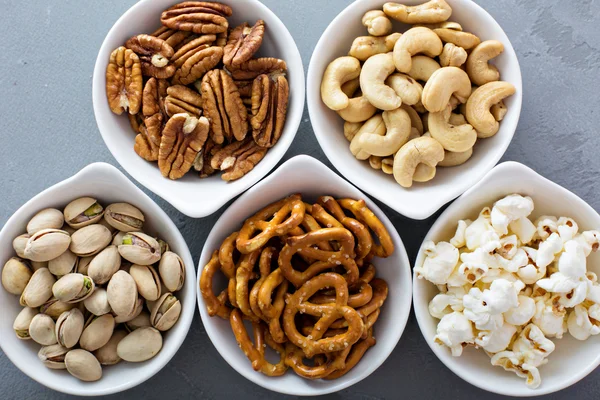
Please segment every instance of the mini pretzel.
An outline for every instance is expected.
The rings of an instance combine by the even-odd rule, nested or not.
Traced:
[[[341,207],[353,213],[358,220],[369,227],[375,234],[379,240],[379,244],[374,244],[372,251],[375,256],[383,258],[389,257],[394,252],[394,245],[389,233],[383,224],[371,210],[367,207],[365,202],[362,199],[358,201],[350,199],[337,199],[338,202]]]
[[[308,379],[321,379],[326,377],[336,371],[344,368],[347,354],[331,353],[324,355],[322,362],[315,362],[315,366],[309,366],[303,363],[305,355],[301,348],[289,342],[286,345],[286,357],[285,361],[287,366],[291,367],[294,371],[298,375]],[[343,353],[348,353],[351,349],[349,346],[348,349],[343,350]]]
[[[301,348],[307,357],[311,357],[316,354],[340,351],[345,349],[359,340],[364,328],[364,324],[358,312],[352,308],[347,306],[348,298],[348,291],[346,279],[337,273],[323,273],[309,280],[292,295],[288,298],[283,317],[285,333],[291,342]],[[305,336],[298,331],[295,321],[296,313],[303,313],[319,317],[310,335]],[[327,287],[336,288],[336,298],[334,303],[318,305],[306,301],[318,291]],[[321,338],[331,324],[338,318],[342,318],[348,322],[348,329],[346,333],[327,338]]]
[[[271,271],[271,264],[273,259],[276,259],[277,251],[275,247],[266,247],[261,252],[259,260],[259,266],[260,278],[255,282],[249,295],[250,306],[253,313],[255,315],[264,321],[268,321],[260,309],[258,302],[258,295],[261,285],[269,275]]]
[[[371,286],[367,283],[360,280],[356,285],[358,285],[355,294],[350,294],[348,302],[348,306],[355,308],[361,307],[369,303],[372,298],[373,294],[373,290]],[[335,294],[327,294],[317,293],[309,299],[316,304],[326,304],[335,302]]]
[[[224,240],[219,250],[219,260],[221,265],[221,269],[224,274],[230,279],[235,277],[236,261],[234,257],[236,255],[237,251],[235,244],[238,234],[238,232],[234,232]]]
[[[236,295],[236,300],[237,306],[251,321],[257,321],[258,317],[253,313],[250,305],[249,294],[249,281],[255,279],[254,267],[260,255],[260,251],[256,250],[248,254],[244,254],[240,260],[240,264],[236,271],[235,279]]]
[[[214,251],[208,264],[203,269],[200,280],[200,290],[207,307],[207,311],[210,316],[214,316],[216,315],[224,319],[229,319],[229,315],[231,311],[225,304],[227,297],[227,292],[225,289],[217,298],[215,295],[213,289],[213,278],[216,271],[221,268],[218,257],[218,252]]]
[[[285,304],[285,295],[288,289],[288,281],[284,279],[281,269],[278,268],[267,277],[262,284],[258,292],[258,306],[269,325],[269,330],[274,340],[278,343],[283,343],[287,340],[283,331],[280,320]]]
[[[305,212],[305,206],[299,195],[293,195],[266,207],[245,221],[236,241],[237,249],[245,255],[264,246],[272,237],[284,235],[302,222]]]
[[[356,309],[365,324],[368,324],[368,317],[378,311],[386,300],[388,293],[388,288],[387,284],[384,280],[376,278],[371,281],[370,284],[373,289],[373,295],[370,301],[366,304]],[[330,327],[333,329],[347,328],[348,324],[344,319],[339,319],[332,323]],[[372,319],[371,325],[373,325],[379,314]]]
[[[368,349],[376,344],[376,341],[372,334],[372,328],[368,332],[367,337],[354,344],[351,349],[344,361],[346,362],[344,368],[339,369],[328,375],[323,379],[329,380],[336,379],[348,373],[351,369],[355,367],[357,363],[361,360],[365,353]]]
[[[371,264],[367,264],[366,267],[361,268],[361,274],[359,277],[359,281],[349,286],[349,291],[351,292],[356,291],[357,287],[362,282],[368,283],[376,276],[376,271],[375,267]],[[322,294],[330,296],[335,294],[335,290],[327,289],[320,292]]]

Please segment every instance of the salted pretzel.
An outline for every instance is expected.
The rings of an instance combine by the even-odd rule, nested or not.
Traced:
[[[336,379],[348,373],[351,369],[355,367],[357,363],[361,360],[365,353],[368,349],[376,344],[376,341],[373,335],[372,329],[369,329],[366,337],[362,339],[352,346],[350,350],[344,360],[345,366],[333,372],[323,379],[330,380]]]
[[[369,283],[373,289],[373,295],[370,301],[366,304],[356,309],[366,326],[369,325],[368,318],[379,310],[387,298],[388,292],[388,287],[386,281],[376,278]],[[335,329],[344,328],[348,326],[348,322],[343,319],[339,319],[331,324],[330,328]],[[372,326],[378,318],[379,314],[379,313],[373,316],[370,325]]]
[[[349,295],[348,306],[355,308],[361,307],[369,303],[373,295],[373,290],[371,286],[367,283],[362,281],[356,282],[356,289],[353,293]],[[318,293],[310,298],[310,301],[316,304],[324,304],[331,303],[335,302],[335,294],[328,294]]]
[[[235,242],[238,236],[238,232],[234,232],[224,240],[219,250],[219,261],[221,265],[221,271],[225,274],[227,278],[231,279],[235,277],[236,263],[239,254],[235,246]]]
[[[310,279],[292,295],[288,299],[283,316],[284,330],[290,342],[301,348],[307,357],[311,357],[316,354],[340,351],[359,340],[364,328],[364,324],[358,312],[347,305],[349,295],[345,278],[335,273],[324,273]],[[296,326],[295,317],[298,313],[312,315],[319,318],[310,335],[306,336],[299,332]],[[332,287],[336,289],[336,303],[322,304],[309,303],[308,299],[318,291],[326,287]],[[346,333],[329,338],[321,338],[332,323],[339,318],[343,318],[348,324],[348,329]]]
[[[200,290],[206,304],[207,311],[210,316],[214,316],[216,315],[224,319],[228,319],[231,311],[225,304],[227,299],[227,292],[225,289],[218,297],[214,295],[213,286],[213,279],[215,272],[221,268],[218,257],[218,251],[214,251],[208,264],[203,269],[200,280]]]
[[[256,274],[254,272],[254,268],[260,255],[260,249],[244,255],[241,258],[235,275],[236,299],[237,306],[250,320],[255,321],[259,319],[252,311],[249,296],[250,288],[249,290],[250,281],[256,278]]]
[[[350,347],[339,352],[330,353],[321,355],[322,357],[322,361],[317,363],[313,366],[306,365],[304,362],[305,355],[301,348],[289,342],[286,345],[286,356],[285,361],[286,365],[292,368],[296,374],[308,379],[320,379],[325,378],[336,371],[345,368],[345,360],[351,350]]]
[[[281,251],[279,257],[279,265],[285,278],[297,288],[319,273],[327,269],[338,266],[342,266],[347,272],[346,279],[349,284],[353,283],[357,281],[359,277],[359,272],[354,257],[354,238],[351,232],[344,228],[326,228],[316,231],[307,233],[301,236],[287,237],[286,244]],[[294,269],[291,262],[293,255],[299,252],[301,249],[304,255],[316,261],[309,266],[305,271],[299,271]],[[341,247],[339,251],[325,251],[315,248],[318,243],[332,240],[338,242]]]
[[[267,206],[246,220],[238,235],[236,242],[237,249],[242,253],[247,254],[264,246],[272,237],[284,235],[302,222],[305,212],[305,205],[300,195],[293,195]]]
[[[259,264],[259,279],[254,284],[249,295],[249,299],[250,307],[254,315],[263,320],[263,321],[267,321],[266,317],[263,314],[258,304],[258,293],[262,284],[271,272],[271,265],[274,258],[276,260],[278,252],[275,247],[269,246],[271,247],[266,247],[261,251],[258,266]]]
[[[279,267],[267,277],[262,284],[258,292],[258,306],[269,326],[269,330],[274,340],[278,343],[283,343],[287,341],[285,334],[281,325],[281,317],[285,304],[285,298],[288,288],[288,281],[284,279],[283,275]]]

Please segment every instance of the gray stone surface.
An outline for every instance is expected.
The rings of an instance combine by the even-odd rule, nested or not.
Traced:
[[[14,211],[30,198],[47,187],[72,175],[89,163],[101,160],[117,165],[99,135],[92,111],[91,85],[94,62],[103,38],[117,18],[133,4],[136,0],[111,0],[97,1],[63,0],[32,1],[0,0],[0,154],[2,198],[0,202],[0,224],[4,223]],[[600,207],[600,186],[598,182],[600,137],[597,130],[600,123],[598,80],[600,73],[600,1],[518,0],[478,0],[504,28],[517,52],[523,73],[524,95],[521,120],[515,137],[503,160],[518,160],[578,194],[596,209]],[[329,398],[350,398],[493,399],[501,397],[486,393],[464,382],[442,365],[425,343],[412,315],[400,343],[384,365],[366,380]],[[223,361],[210,342],[197,314],[187,339],[171,363],[146,384],[111,398],[272,398],[278,396],[248,382]],[[283,21],[297,40],[306,69],[314,46],[330,20],[348,4],[351,0],[263,0]],[[38,384],[24,375],[0,351],[0,399],[67,398]],[[195,259],[199,257],[203,242],[220,213],[204,219],[188,219],[155,195],[150,195],[164,208],[181,230]],[[422,222],[411,221],[383,207],[398,229],[413,261],[419,245],[436,216]],[[328,163],[313,134],[306,112],[294,144],[284,158],[306,153]],[[548,397],[552,399],[600,399],[600,373],[599,369],[573,387]]]

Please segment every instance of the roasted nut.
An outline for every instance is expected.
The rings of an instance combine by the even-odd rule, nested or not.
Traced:
[[[59,318],[61,314],[74,308],[77,306],[75,303],[70,304],[65,302],[60,301],[53,297],[43,304],[40,308],[40,312],[48,315],[55,320]]]
[[[133,264],[130,268],[130,274],[136,283],[139,294],[145,299],[151,301],[155,301],[161,296],[161,281],[158,274],[154,268],[148,265],[144,266],[143,265]]]
[[[345,138],[349,141],[351,141],[361,128],[364,124],[362,122],[354,123],[349,122],[345,122],[344,125],[344,134]]]
[[[467,60],[466,70],[472,83],[479,86],[483,85],[489,82],[500,80],[500,75],[498,70],[495,66],[488,63],[490,59],[494,58],[501,54],[504,50],[504,47],[502,43],[496,40],[489,40],[481,43],[473,49]]]
[[[497,121],[501,121],[504,117],[508,111],[503,101],[501,101],[491,106],[490,111],[492,115],[493,115],[496,120]]]
[[[79,342],[81,348],[90,351],[94,351],[105,345],[111,339],[115,326],[115,318],[110,314],[106,314],[101,316],[91,316],[81,335]]]
[[[89,264],[87,274],[93,280],[95,284],[103,284],[109,281],[114,273],[119,270],[121,263],[121,258],[116,245],[109,245],[96,255]]]
[[[145,118],[150,117],[160,112],[164,117],[166,114],[165,106],[164,102],[167,95],[167,91],[169,84],[167,80],[162,79],[150,78],[145,84],[143,92],[143,99],[142,112]],[[134,131],[137,132],[140,130],[134,127]]]
[[[64,360],[68,372],[73,376],[83,381],[90,382],[99,380],[102,376],[102,369],[100,364],[96,358],[91,353],[81,349],[75,349],[77,350],[72,350],[67,353]]]
[[[55,298],[66,303],[76,303],[84,300],[92,294],[95,288],[95,283],[90,277],[77,273],[72,273],[64,276],[54,283],[52,287],[52,292]]]
[[[249,138],[242,142],[235,142],[228,145],[217,151],[214,155],[211,161],[211,168],[224,171],[222,175],[222,179],[228,181],[237,180],[252,170],[257,163],[265,156],[267,149],[259,146],[251,139]]]
[[[54,277],[47,268],[41,268],[33,273],[20,298],[20,303],[22,306],[26,306],[34,308],[40,307],[52,297],[52,287],[56,281]]]
[[[434,72],[441,68],[440,64],[435,60],[429,57],[425,56],[418,55],[411,58],[412,63],[411,68],[406,74],[416,80],[420,81],[427,82],[431,76]]]
[[[183,85],[175,85],[168,88],[167,91],[168,95],[165,100],[165,107],[167,115],[170,117],[176,114],[183,113],[187,113],[191,116],[198,118],[202,115],[202,105],[203,107],[202,97],[199,93]]]
[[[372,135],[381,136],[385,135],[386,131],[386,127],[381,114],[376,114],[362,125],[360,129],[354,136],[350,144],[350,149],[353,155],[359,160],[365,160],[369,158],[371,154],[363,150],[358,144],[358,138],[363,135]]]
[[[117,353],[120,358],[126,361],[133,362],[141,362],[152,358],[161,351],[163,341],[161,333],[156,329],[152,327],[142,327],[130,333],[120,341],[117,347]]]
[[[194,161],[197,154],[202,148],[207,139],[209,130],[209,122],[204,116],[199,119],[183,114],[176,114],[169,119],[163,131],[161,141],[158,159],[159,168],[163,176],[173,179],[178,179],[184,176],[190,169]]]
[[[29,332],[30,338],[34,340],[35,342],[44,346],[52,345],[57,343],[55,332],[55,323],[53,319],[49,316],[44,314],[36,314],[32,319],[29,326]]]
[[[443,50],[439,57],[441,66],[445,67],[450,66],[459,67],[464,64],[467,59],[467,54],[466,50],[461,47],[455,45],[451,43],[445,43]]]
[[[201,89],[205,116],[210,119],[211,127],[211,137],[215,143],[220,144],[225,141],[230,142],[234,140],[240,141],[244,139],[248,131],[248,117],[246,109],[243,105],[239,92],[231,77],[224,70],[214,70],[207,73],[202,80]]]
[[[112,235],[109,229],[102,225],[98,224],[92,224],[84,227],[76,231],[71,238],[71,242],[69,249],[75,254],[84,257],[95,255],[105,248],[112,240]]]
[[[163,117],[162,113],[157,113],[153,115],[145,118],[145,124],[140,127],[135,139],[134,150],[139,156],[148,161],[154,161],[158,160],[161,139],[162,137],[161,131],[163,127]]]
[[[423,27],[416,27],[408,30],[399,38],[394,47],[393,54],[393,60],[396,67],[399,72],[407,73],[411,70],[412,64],[412,56],[422,53],[430,57],[438,56],[442,52],[443,48],[442,42],[438,36],[430,29]]]
[[[213,68],[221,61],[223,55],[223,51],[222,47],[212,46],[197,51],[190,56],[180,68],[176,70],[175,74],[172,81],[175,84],[188,85],[203,77],[205,73]]]
[[[56,331],[55,333],[59,344],[67,348],[72,348],[78,343],[85,324],[84,317],[81,311],[76,308],[62,313],[59,317],[56,323]]]
[[[38,357],[45,366],[50,369],[66,369],[66,364],[65,366],[64,359],[66,354],[69,350],[59,344],[56,344],[48,346],[44,346],[40,349],[38,353]]]
[[[261,75],[255,79],[253,86],[252,103],[252,116],[250,121],[253,131],[253,137],[255,141],[260,147],[269,148],[274,146],[279,139],[282,133],[286,118],[289,95],[289,87],[287,79],[283,75],[279,74],[270,76],[266,75]]]
[[[179,48],[171,58],[173,65],[177,68],[179,68],[185,64],[187,60],[193,56],[200,51],[208,48],[213,45],[216,40],[216,36],[211,34],[207,35],[203,35],[199,37],[194,37],[186,43]]]
[[[163,79],[171,78],[175,72],[175,67],[169,64],[169,61],[175,52],[172,47],[162,39],[152,36],[144,34],[140,34],[131,38],[125,43],[125,47],[134,51],[140,59],[143,75]]]
[[[422,4],[414,6],[408,6],[396,3],[385,3],[382,10],[389,16],[401,22],[409,24],[437,23],[445,21],[452,15],[452,8],[443,0],[432,0]]]
[[[26,258],[33,261],[43,262],[51,260],[59,256],[68,249],[71,242],[71,237],[67,232],[57,229],[42,229],[30,237],[27,242],[23,253]]]
[[[473,147],[463,152],[455,152],[445,151],[444,159],[437,164],[437,166],[444,167],[449,167],[461,165],[465,163],[465,162],[469,160],[473,153]]]
[[[514,94],[516,90],[514,86],[508,82],[498,81],[487,83],[475,89],[467,101],[466,110],[466,117],[468,121],[475,129],[479,138],[485,138],[493,136],[499,131],[499,124],[490,111],[491,106],[500,102],[505,98]]]
[[[161,16],[161,23],[166,26],[172,29],[184,31],[191,31],[198,34],[217,33],[226,32],[228,28],[228,22],[226,18],[232,15],[232,10],[229,6],[215,2],[187,1],[175,5],[164,11]]]
[[[175,50],[177,50],[184,43],[191,38],[196,38],[192,31],[183,31],[171,29],[165,26],[161,26],[160,28],[151,34],[151,35],[163,40],[168,44]]]
[[[424,128],[423,123],[421,117],[415,109],[409,105],[403,104],[401,107],[407,112],[411,120],[411,128],[416,129],[418,134],[418,136],[422,135],[424,131]]]
[[[150,319],[152,326],[161,331],[166,331],[172,328],[179,318],[181,311],[181,303],[172,293],[165,293],[154,304]]]
[[[61,211],[53,208],[46,208],[36,213],[34,217],[28,222],[27,227],[27,234],[32,235],[40,230],[45,229],[60,229],[63,225],[64,221],[64,217]]]
[[[39,312],[36,308],[24,307],[19,313],[15,319],[13,325],[13,329],[18,339],[27,340],[31,339],[29,331],[30,324],[33,319]]]
[[[361,95],[361,96],[350,98],[349,103],[347,107],[341,110],[337,111],[338,115],[347,122],[356,123],[365,121],[372,117],[378,110],[370,103],[366,97]]]
[[[121,46],[112,52],[110,58],[106,71],[106,93],[110,109],[116,114],[120,115],[123,111],[127,111],[131,114],[138,114],[142,101],[142,93],[143,85],[141,64],[138,56],[131,50]]]
[[[370,35],[377,36],[384,36],[390,34],[392,30],[392,24],[383,11],[379,10],[373,10],[366,12],[362,19],[362,23],[367,29]]]
[[[17,257],[12,257],[7,261],[2,269],[1,279],[2,285],[6,291],[12,294],[20,296],[23,292],[33,274],[32,268],[23,260]]]
[[[137,287],[134,279],[126,272],[121,270],[113,275],[107,286],[107,297],[112,310],[117,315],[129,315],[136,309],[138,297]]]
[[[174,292],[178,291],[182,289],[185,281],[185,265],[182,260],[177,254],[167,250],[162,256],[159,265],[159,272],[161,280],[164,285],[169,291]]]
[[[411,187],[413,182],[417,174],[417,169],[422,163],[426,166],[428,171],[433,170],[433,175],[435,175],[435,167],[444,157],[444,149],[441,144],[434,139],[429,137],[420,137],[410,141],[403,146],[394,157],[393,174],[396,181],[403,187]],[[432,179],[433,177],[430,173],[427,178]],[[423,177],[417,181],[425,181]]]
[[[143,327],[148,327],[152,326],[150,320],[150,314],[146,311],[142,311],[138,316],[131,320],[126,322],[125,325],[126,329],[130,332]]]
[[[213,175],[216,171],[211,165],[212,160],[217,152],[224,146],[215,144],[213,140],[209,138],[206,143],[203,149],[199,154],[202,154],[202,161],[197,163],[197,167],[202,167],[199,169],[200,175],[199,173],[200,178],[205,178]]]
[[[107,222],[110,225],[119,231],[124,232],[138,231],[142,229],[145,218],[142,212],[134,206],[128,203],[113,203],[106,207],[104,218]]]
[[[86,309],[91,313],[97,316],[100,316],[109,313],[111,310],[110,305],[108,302],[107,291],[103,288],[96,288],[94,292],[83,302]]]
[[[73,271],[77,264],[78,260],[78,256],[74,254],[69,250],[67,250],[56,258],[49,261],[47,267],[52,274],[56,276],[62,276],[67,274]]]
[[[353,139],[350,146],[351,152],[354,154],[359,152],[382,157],[390,156],[395,153],[407,142],[411,132],[411,120],[407,112],[402,107],[395,110],[383,112],[382,117],[385,127],[385,135],[379,135],[378,132],[373,132],[361,129]]]
[[[85,257],[80,257],[77,264],[75,270],[72,272],[82,273],[80,274],[87,275],[88,270],[89,266],[94,257],[95,256],[87,256]]]
[[[254,80],[239,80],[234,82],[238,90],[242,99],[250,99],[252,95],[253,81]]]
[[[475,47],[480,44],[480,40],[477,36],[473,34],[468,32],[464,32],[453,29],[444,28],[432,29],[439,37],[443,42],[448,43],[452,43],[467,50],[469,50]]]
[[[13,248],[18,257],[22,258],[26,258],[24,253],[25,249],[25,248],[30,237],[30,235],[28,234],[24,234],[17,236],[13,241]]]
[[[365,61],[370,57],[377,54],[386,53],[392,51],[395,44],[402,34],[399,33],[393,33],[384,37],[365,36],[357,37],[353,42],[348,55],[356,58],[361,61]]]
[[[449,103],[452,95],[462,103],[465,103],[471,94],[471,84],[468,75],[462,69],[455,67],[444,67],[432,73],[433,74],[427,82],[423,90],[422,99],[423,106],[430,112],[439,112],[444,110]]]
[[[252,80],[263,74],[284,73],[288,70],[285,61],[275,58],[266,57],[264,58],[252,59],[236,66],[231,66],[227,68],[234,80]]]
[[[384,157],[386,158],[375,156],[371,156],[368,160],[370,165],[373,169],[380,170],[389,175],[393,175],[393,157]]]
[[[265,29],[265,24],[263,20],[258,20],[253,27],[250,27],[248,23],[244,23],[235,28],[230,34],[228,41],[224,49],[223,63],[227,66],[234,66],[239,65],[251,59],[253,55],[257,52],[261,45],[263,40]]]
[[[402,104],[411,105],[417,104],[420,101],[423,89],[422,85],[409,76],[401,73],[394,73],[388,77],[385,83],[387,86],[391,87],[402,100]]]
[[[363,66],[360,75],[360,84],[362,93],[372,105],[382,110],[393,110],[401,106],[402,101],[400,97],[390,86],[386,85],[385,81],[395,70],[394,60],[392,54],[386,53],[376,55],[368,59]]]
[[[64,208],[64,218],[66,223],[71,227],[75,229],[78,229],[97,222],[102,218],[104,211],[103,207],[94,198],[88,197],[83,197],[72,201]]]
[[[344,109],[349,106],[349,95],[342,90],[342,86],[346,83],[354,80],[360,76],[361,72],[361,66],[359,61],[355,57],[346,56],[340,57],[332,61],[327,67],[323,75],[321,83],[321,96],[322,100],[328,108],[336,111]]]
[[[122,329],[115,329],[109,341],[105,345],[98,349],[92,354],[97,358],[101,365],[114,365],[121,361],[121,359],[117,353],[117,348],[118,344],[121,340],[127,336],[128,332]]]
[[[161,256],[160,250],[160,246],[157,240],[141,232],[131,232],[123,236],[121,243],[118,247],[118,250],[122,257],[131,263],[143,265],[150,265],[160,260]]]
[[[449,122],[452,112],[451,106],[449,104],[443,111],[430,113],[428,119],[428,125],[431,136],[435,139],[447,150],[453,152],[465,152],[472,148],[477,139],[477,133],[470,124],[465,124],[455,125]]]
[[[144,304],[144,300],[141,298],[137,298],[137,299],[132,310],[129,314],[121,315],[116,315],[115,318],[115,323],[119,324],[128,322],[136,318],[142,312]]]

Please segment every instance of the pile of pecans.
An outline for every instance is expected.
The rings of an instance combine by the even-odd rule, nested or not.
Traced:
[[[253,58],[261,47],[266,27],[261,19],[251,26],[246,22],[230,30],[227,18],[234,13],[229,6],[215,2],[186,1],[175,5],[163,12],[161,16],[162,27],[151,34],[140,34],[131,38],[112,52],[106,72],[106,92],[110,110],[119,115],[126,110],[132,127],[136,134],[134,151],[147,161],[157,161],[162,175],[171,179],[180,179],[193,167],[202,179],[223,170],[222,179],[229,181],[239,179],[253,169],[264,157],[268,149],[275,145],[283,132],[289,96],[289,86],[286,78],[287,66],[285,61],[275,58]]]

